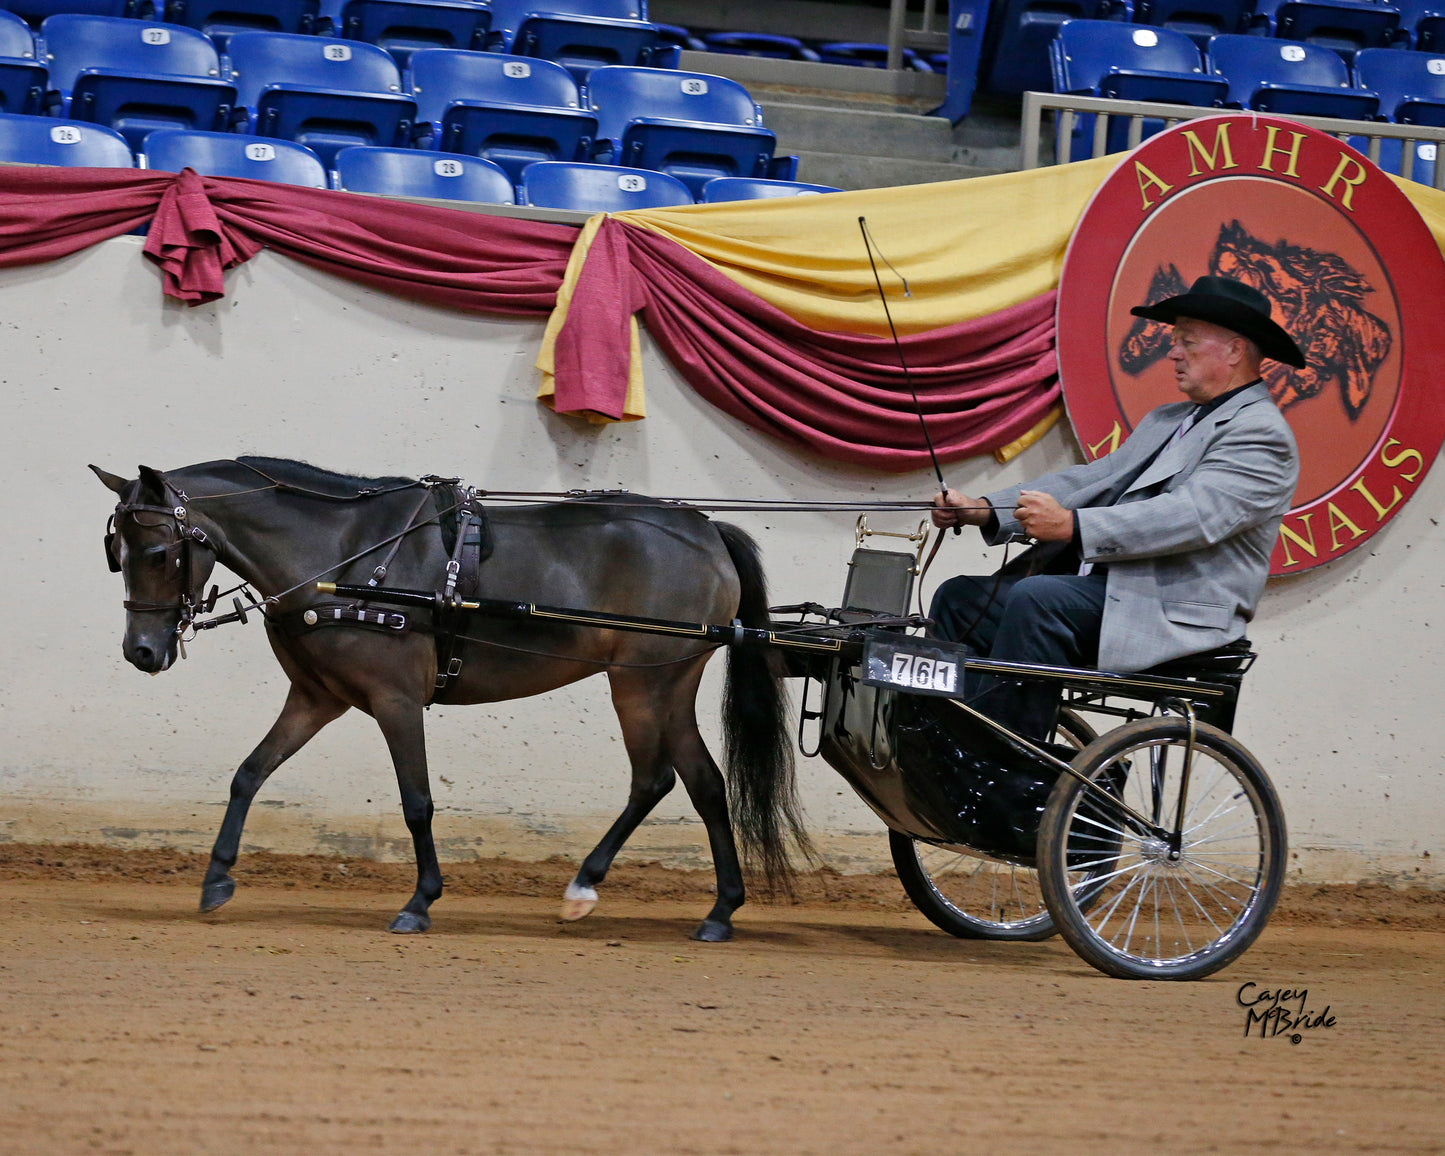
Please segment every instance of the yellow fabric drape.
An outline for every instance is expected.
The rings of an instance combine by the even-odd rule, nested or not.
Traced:
[[[864,215],[877,250],[908,280],[911,296],[903,299],[897,277],[880,261],[878,267],[899,333],[918,333],[993,313],[1043,293],[1056,286],[1069,238],[1089,198],[1120,158],[1108,157],[1070,165],[954,181],[806,197],[624,212],[617,217],[672,239],[787,315],[821,331],[888,334],[858,221]]]
[[[1119,161],[1116,156],[1064,166],[946,182],[825,195],[620,212],[615,217],[672,239],[775,307],[819,331],[888,334],[858,222],[864,215],[877,248],[908,279],[909,296],[903,299],[896,276],[879,262],[896,328],[902,334],[921,332],[996,312],[1055,287],[1069,238],[1091,194]],[[588,220],[574,249],[536,363],[543,376],[537,397],[550,407],[554,393],[554,347],[590,244],[606,213]],[[624,421],[646,416],[636,319]]]

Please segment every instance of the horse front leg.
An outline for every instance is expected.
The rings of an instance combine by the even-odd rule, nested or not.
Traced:
[[[417,885],[413,896],[388,926],[391,932],[400,934],[423,933],[430,927],[429,907],[442,893],[442,879],[432,834],[433,802],[430,790],[426,758],[423,708],[418,701],[393,700],[373,707],[373,713],[389,747],[398,780],[404,819],[412,837],[417,868]]]
[[[215,911],[234,895],[235,883],[229,872],[236,862],[242,833],[251,802],[270,774],[308,742],[321,729],[348,709],[347,705],[317,689],[302,689],[292,684],[281,713],[266,736],[234,773],[227,808],[203,881],[200,908],[201,913]]]

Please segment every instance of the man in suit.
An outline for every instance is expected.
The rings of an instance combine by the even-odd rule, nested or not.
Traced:
[[[976,499],[948,490],[935,497],[935,526],[978,525],[990,545],[1025,536],[1039,543],[997,576],[953,578],[939,586],[930,609],[937,636],[969,644],[981,655],[1002,660],[1133,672],[1242,638],[1263,590],[1280,518],[1289,509],[1300,471],[1295,440],[1258,373],[1266,356],[1300,368],[1305,360],[1293,339],[1272,319],[1269,299],[1251,287],[1223,277],[1202,277],[1186,293],[1131,312],[1172,325],[1171,359],[1178,388],[1190,400],[1162,405],[1145,416],[1128,440],[1112,454]],[[1059,692],[1045,683],[1017,684],[985,677],[968,684],[976,705],[1027,738],[1046,738],[1053,725]]]

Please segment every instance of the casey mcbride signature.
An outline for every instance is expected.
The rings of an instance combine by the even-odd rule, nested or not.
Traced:
[[[1330,1005],[1317,1012],[1307,1007],[1308,989],[1260,989],[1254,982],[1247,982],[1240,987],[1236,995],[1237,1004],[1247,1009],[1244,1034],[1248,1038],[1257,1027],[1259,1038],[1270,1038],[1285,1035],[1293,1045],[1300,1044],[1305,1031],[1329,1028],[1336,1026],[1336,1018],[1330,1014]]]

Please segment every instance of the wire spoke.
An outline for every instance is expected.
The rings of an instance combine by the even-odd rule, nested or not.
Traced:
[[[1169,891],[1176,920],[1179,924],[1180,932],[1184,940],[1187,953],[1191,954],[1195,951],[1193,941],[1187,925],[1184,920],[1180,905],[1174,898],[1174,887],[1175,881],[1171,878],[1168,882]],[[1185,891],[1191,901],[1198,907],[1198,903],[1188,891],[1182,885],[1180,889]],[[1208,919],[1207,914],[1201,911],[1201,914],[1205,914],[1206,919]]]
[[[1212,926],[1220,936],[1225,935],[1225,930],[1220,928],[1208,911],[1188,887],[1181,882],[1181,888],[1195,906],[1200,916]],[[1233,908],[1221,903],[1220,908],[1221,914],[1230,916],[1230,926],[1236,924],[1240,915],[1248,908],[1248,901],[1241,902],[1237,901]],[[1196,881],[1207,894],[1214,896],[1214,889],[1207,884],[1196,879]]]
[[[1119,907],[1138,883],[1141,893],[1149,877],[1147,870],[1128,882],[1118,893],[1101,920],[1098,929],[1101,936],[1103,935],[1103,929],[1114,912]],[[1124,928],[1107,938],[1110,943],[1117,946],[1118,938]]]

